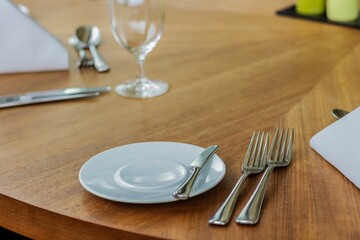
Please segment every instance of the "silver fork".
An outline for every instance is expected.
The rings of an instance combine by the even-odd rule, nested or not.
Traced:
[[[82,53],[80,58],[77,62],[77,64],[78,68],[89,67],[94,67],[94,62],[91,58],[87,56],[85,51],[83,48]],[[80,55],[80,52],[79,53]]]
[[[73,46],[78,53],[79,55],[79,59],[77,62],[77,66],[78,68],[89,67],[94,67],[94,61],[87,55],[86,50],[79,45],[76,36],[71,36],[68,40],[69,44]]]
[[[254,132],[250,141],[243,163],[242,168],[243,174],[240,178],[231,192],[225,201],[217,211],[212,218],[209,219],[209,224],[220,225],[226,225],[229,221],[238,198],[240,191],[242,185],[246,178],[251,174],[255,174],[259,173],[264,170],[265,166],[266,155],[268,146],[268,140],[269,134],[266,132],[265,143],[263,143],[264,137],[264,132],[262,132],[260,137],[260,132]]]
[[[288,166],[291,160],[293,139],[294,137],[294,129],[288,130],[290,129],[285,130],[277,128],[268,154],[266,162],[268,166],[261,179],[258,185],[250,199],[245,206],[235,221],[240,224],[250,224],[252,225],[257,223],[259,219],[262,205],[265,194],[267,184],[269,179],[272,172],[275,167],[283,167]]]

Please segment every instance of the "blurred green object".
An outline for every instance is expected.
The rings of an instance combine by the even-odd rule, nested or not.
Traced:
[[[305,15],[320,15],[325,13],[325,0],[298,0],[296,6],[296,10],[298,14]],[[339,0],[341,1],[343,0]]]
[[[356,0],[327,0],[327,7],[326,5],[327,13],[327,18],[333,21],[338,21],[343,22],[356,20],[358,17],[358,1]]]

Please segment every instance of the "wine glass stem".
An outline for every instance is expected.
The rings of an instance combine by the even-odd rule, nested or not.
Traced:
[[[144,66],[145,59],[143,58],[137,58],[138,70],[138,75],[137,80],[140,81],[146,79],[145,75]]]

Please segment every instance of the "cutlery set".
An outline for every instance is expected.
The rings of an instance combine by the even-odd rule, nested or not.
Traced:
[[[108,85],[103,87],[87,88],[70,88],[46,91],[38,92],[31,92],[20,94],[0,96],[0,108],[5,108],[25,105],[57,101],[99,96],[103,92],[107,92],[112,89]],[[100,43],[101,37],[100,30],[95,26],[82,26],[77,29],[75,34],[68,39],[69,44],[73,46],[79,55],[79,59],[77,62],[77,67],[82,68],[94,67],[99,72],[106,72],[110,70],[109,66],[106,63],[101,55],[97,50],[96,46]],[[90,51],[91,57],[87,54],[87,49]]]
[[[257,223],[259,219],[262,205],[266,190],[266,186],[275,167],[285,167],[289,165],[291,161],[293,140],[294,140],[294,129],[289,129],[277,128],[274,135],[269,149],[269,132],[254,132],[252,136],[246,153],[243,161],[242,168],[243,173],[230,193],[221,206],[209,220],[209,224],[224,226],[228,223],[231,217],[240,193],[242,185],[249,176],[253,174],[258,174],[265,171],[254,192],[245,206],[236,219],[237,224],[246,224],[253,225]],[[185,200],[189,198],[192,189],[199,175],[207,175],[202,173],[204,167],[213,156],[218,147],[216,144],[207,148],[194,160],[190,163],[189,168],[191,172],[187,178],[183,182],[173,193],[173,197],[179,200]]]
[[[240,178],[231,192],[219,209],[216,212],[209,220],[209,224],[220,225],[224,226],[229,222],[240,192],[242,185],[247,177],[252,174],[257,174],[266,169],[259,183],[247,204],[236,219],[237,224],[248,224],[253,225],[257,223],[259,219],[263,200],[265,195],[266,187],[271,174],[275,167],[284,167],[288,166],[291,160],[293,140],[294,136],[294,129],[281,129],[277,128],[269,150],[268,149],[269,134],[263,132],[253,133],[250,143],[243,162],[242,168],[243,174]]]
[[[82,26],[77,28],[75,34],[68,39],[68,43],[73,46],[78,53],[79,59],[77,62],[77,66],[80,68],[94,67],[98,72],[106,72],[110,70],[109,66],[108,66],[96,47],[100,43],[101,37],[100,29],[95,26]],[[88,49],[92,57],[88,56],[87,49]]]

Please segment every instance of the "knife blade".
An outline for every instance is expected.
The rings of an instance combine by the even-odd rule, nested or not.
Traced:
[[[50,96],[37,98],[33,98],[28,96],[22,96],[18,98],[14,98],[0,99],[0,108],[14,107],[17,106],[33,104],[40,103],[50,102],[54,101],[67,100],[81,98],[90,97],[94,97],[99,95],[99,92],[95,92],[91,93],[85,93],[66,95]]]
[[[64,96],[79,94],[93,93],[97,92],[97,93],[109,91],[111,90],[111,86],[101,86],[103,87],[85,88],[78,87],[74,88],[70,88],[60,89],[45,91],[29,92],[27,93],[10,95],[0,96],[0,103],[19,101],[26,99],[33,99],[47,97]]]
[[[214,154],[215,152],[219,147],[218,145],[213,145],[204,150],[197,158],[195,158],[189,166],[192,171],[189,177],[174,191],[173,196],[177,199],[181,200],[185,200],[188,199],[192,188],[194,184],[196,179],[200,172],[202,168],[206,163]]]

